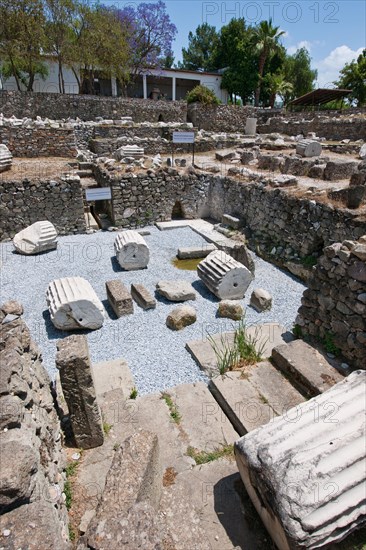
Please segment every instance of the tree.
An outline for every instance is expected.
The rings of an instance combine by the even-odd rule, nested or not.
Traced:
[[[130,53],[129,62],[129,66],[133,80],[138,75],[151,68],[158,68],[172,55],[172,44],[177,32],[176,26],[172,23],[168,14],[164,3],[160,0],[156,3],[139,3],[136,8],[129,6],[122,9],[116,9],[115,13],[122,27],[125,31]]]
[[[244,104],[251,99],[258,80],[256,69],[257,61],[253,51],[252,43],[253,37],[253,28],[247,27],[243,18],[233,19],[227,25],[222,27],[219,36],[218,42],[213,60],[216,66],[224,70],[222,78],[222,88],[226,89],[231,96],[232,102],[235,95],[240,96]]]
[[[14,77],[19,91],[22,85],[29,91],[33,91],[35,76],[40,75],[43,79],[47,74],[47,68],[42,59],[42,52],[45,45],[45,37],[44,26],[45,22],[42,0],[0,0],[0,53],[2,60],[2,73],[5,78]]]
[[[198,102],[207,105],[216,105],[220,103],[214,92],[205,86],[203,85],[199,85],[189,91],[186,97],[187,103],[191,103]]]
[[[362,53],[358,56],[357,60],[354,60],[350,63],[346,63],[344,67],[340,71],[340,78],[335,84],[340,88],[351,89],[353,93],[349,95],[348,99],[352,101],[356,100],[358,108],[366,105],[366,49],[363,49]]]
[[[195,34],[189,32],[188,38],[189,44],[187,49],[182,48],[183,62],[179,64],[179,68],[190,70],[196,70],[211,71],[217,68],[214,60],[215,50],[218,43],[218,34],[215,27],[210,25],[207,23],[203,23],[196,28]]]
[[[285,95],[293,92],[293,84],[285,80],[284,74],[278,73],[267,73],[263,78],[262,82],[263,86],[267,90],[269,97],[269,105],[272,109],[274,107],[276,95],[279,95],[284,102]]]
[[[285,94],[284,99],[285,103],[287,103],[294,98],[299,97],[314,89],[314,82],[317,78],[317,70],[311,69],[311,59],[308,50],[305,48],[300,48],[294,55],[286,56],[284,67],[284,74],[285,80],[292,83],[292,90],[288,90]]]
[[[266,61],[270,53],[277,50],[279,46],[279,39],[284,33],[284,31],[280,31],[278,27],[273,27],[271,18],[269,21],[261,21],[258,26],[254,30],[254,41],[259,55],[258,62],[258,74],[259,78],[257,87],[255,91],[255,106],[259,106],[259,102],[261,87],[261,81],[263,74]]]
[[[78,14],[73,22],[72,31],[71,49],[68,55],[69,62],[79,86],[79,93],[95,93],[95,82],[96,72],[109,78],[114,77],[123,82],[128,80],[128,70],[131,53],[127,40],[126,33],[114,11],[103,6],[89,7],[89,3],[78,4]]]
[[[44,0],[46,19],[46,33],[47,53],[51,55],[56,59],[58,67],[58,80],[60,93],[65,93],[65,85],[63,73],[63,66],[68,63],[70,56],[70,50],[72,47],[72,37],[71,30],[72,22],[77,13],[77,5],[75,0]]]

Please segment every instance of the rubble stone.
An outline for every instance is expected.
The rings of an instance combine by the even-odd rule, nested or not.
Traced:
[[[170,312],[166,320],[166,324],[170,329],[175,330],[180,330],[196,322],[197,316],[195,309],[191,306],[183,305],[179,306]]]

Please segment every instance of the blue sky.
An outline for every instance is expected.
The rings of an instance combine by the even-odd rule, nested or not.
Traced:
[[[272,16],[274,24],[286,32],[283,42],[289,53],[294,53],[298,47],[305,46],[310,52],[313,67],[318,69],[318,87],[331,85],[333,80],[337,78],[339,69],[358,55],[366,45],[366,0],[351,0],[323,1],[307,0],[289,1],[285,0],[263,1],[235,1],[225,2],[189,0],[165,0],[167,11],[178,29],[178,34],[173,46],[176,62],[181,59],[181,50],[188,45],[188,33],[195,30],[200,23],[206,22],[218,28],[228,23],[231,18],[243,16],[250,25]]]

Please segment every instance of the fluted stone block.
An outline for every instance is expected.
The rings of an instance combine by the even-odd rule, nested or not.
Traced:
[[[322,146],[320,142],[309,139],[310,140],[303,140],[297,143],[296,148],[296,153],[302,156],[303,157],[311,157],[320,156],[322,151]]]
[[[13,157],[6,145],[2,144],[0,144],[0,173],[11,169],[12,165]]]
[[[126,270],[133,270],[146,268],[149,262],[150,253],[147,245],[144,239],[138,232],[131,230],[127,230],[117,234],[114,245],[117,259],[121,267]]]
[[[46,297],[51,319],[56,328],[63,330],[84,329],[98,329],[103,325],[104,319],[104,309],[102,304],[89,282],[81,277],[68,277],[55,280],[50,283],[46,292]]]
[[[206,257],[203,261],[198,264],[197,269],[198,276],[212,293],[222,300],[227,299],[242,299],[253,278],[252,273],[244,266],[222,251],[215,251]]]
[[[68,407],[72,427],[77,447],[85,449],[92,448],[102,445],[104,440],[104,436],[101,413],[97,401],[88,348],[86,337],[81,335],[72,335],[58,342],[57,346],[56,365],[60,372],[60,378],[63,394]]]
[[[239,470],[247,491],[273,540],[280,550],[294,550],[332,547],[356,529],[365,525],[365,413],[366,371],[355,371],[351,375],[322,394],[291,409],[283,416],[277,418],[242,437],[235,443],[235,454]]]
[[[53,224],[48,221],[38,221],[22,230],[15,235],[13,239],[13,243],[16,250],[20,253],[26,255],[32,255],[57,248],[57,232]]]

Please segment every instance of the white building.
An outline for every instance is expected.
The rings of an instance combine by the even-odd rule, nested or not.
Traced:
[[[134,84],[128,86],[127,93],[129,97],[157,99],[163,97],[168,100],[177,100],[184,99],[189,91],[199,84],[203,85],[211,89],[222,103],[226,104],[228,100],[228,93],[220,87],[222,78],[220,74],[208,72],[199,72],[176,69],[150,69],[146,74],[138,76]],[[44,80],[38,77],[34,81],[33,92],[59,93],[58,76],[58,68],[55,62],[49,61],[49,76]],[[95,79],[94,86],[98,95],[111,96],[121,95],[121,88],[115,78],[108,79],[101,77]],[[79,94],[78,80],[69,68],[63,69],[66,94]],[[11,91],[18,89],[14,77],[4,80],[0,75],[0,89]]]

